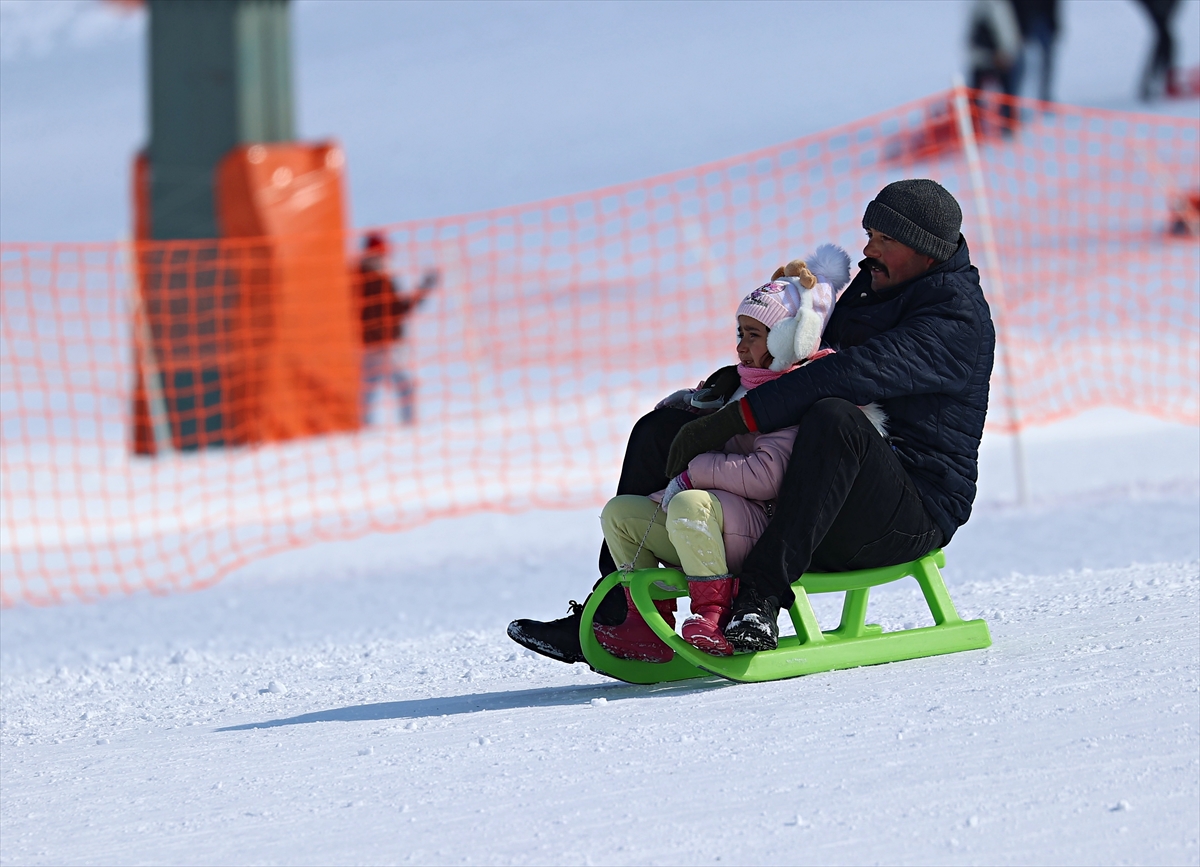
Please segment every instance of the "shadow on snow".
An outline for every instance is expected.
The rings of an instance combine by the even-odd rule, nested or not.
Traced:
[[[699,682],[657,684],[648,686],[605,684],[568,687],[557,687],[418,699],[358,705],[313,712],[292,717],[218,728],[217,732],[242,731],[321,722],[353,722],[395,719],[416,719],[488,711],[585,704],[593,698],[620,699],[667,694],[685,694],[736,685],[715,677]]]

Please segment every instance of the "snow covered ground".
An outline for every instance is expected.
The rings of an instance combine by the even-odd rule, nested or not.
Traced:
[[[468,517],[400,534],[311,547],[263,561],[200,593],[1,612],[0,863],[217,863],[1200,863],[1200,431],[1107,410],[1024,435],[1031,503],[1015,505],[1010,443],[1003,436],[985,441],[978,511],[948,548],[947,581],[961,613],[988,619],[995,645],[981,651],[743,687],[712,680],[665,687],[633,687],[531,655],[505,638],[504,625],[516,616],[556,616],[593,581],[598,509]],[[915,583],[876,591],[871,616],[888,628],[927,621]],[[836,600],[819,599],[818,616],[836,620]]]

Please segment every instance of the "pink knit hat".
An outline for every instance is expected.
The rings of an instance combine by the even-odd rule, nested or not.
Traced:
[[[838,293],[849,281],[849,256],[843,249],[831,244],[823,244],[806,260],[793,260],[777,273],[772,282],[759,287],[743,299],[737,310],[737,315],[747,315],[768,327],[767,348],[773,359],[769,369],[776,371],[786,371],[798,362],[811,357],[819,350],[823,330],[830,316]]]
[[[757,288],[743,299],[736,311],[737,316],[745,315],[760,322],[769,329],[774,327],[781,321],[795,317],[800,305],[800,292],[791,279],[778,279]]]

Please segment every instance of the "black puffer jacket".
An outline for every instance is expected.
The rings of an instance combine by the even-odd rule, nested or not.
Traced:
[[[877,401],[887,413],[892,445],[947,541],[970,516],[978,474],[978,450],[986,414],[995,343],[995,329],[964,239],[960,238],[958,249],[950,259],[908,282],[876,294],[870,288],[870,272],[860,272],[838,299],[823,338],[837,352],[752,390],[746,397],[760,431],[771,431],[796,424],[813,403],[824,397],[841,397],[862,406]]]

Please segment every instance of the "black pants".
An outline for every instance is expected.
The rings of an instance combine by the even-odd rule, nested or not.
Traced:
[[[1140,93],[1142,99],[1147,100],[1156,95],[1156,87],[1165,83],[1174,65],[1174,41],[1170,26],[1173,15],[1178,5],[1177,0],[1142,0],[1142,4],[1150,16],[1155,33],[1155,42],[1141,82]]]
[[[971,74],[970,85],[973,90],[984,91],[993,80],[1007,97],[1012,97],[1016,95],[1019,83],[1018,76],[1019,68],[1015,65],[1007,70],[974,68]],[[1013,130],[1014,112],[1012,103],[1006,99],[1000,105],[998,111],[999,122],[990,126],[994,128],[997,124],[1001,134],[1011,134]],[[979,123],[984,120],[995,120],[987,117],[988,109],[983,101],[976,100],[974,110],[976,129],[979,130]]]
[[[782,484],[776,513],[745,561],[740,577],[741,585],[754,587],[762,596],[775,596],[783,607],[791,606],[794,596],[789,585],[807,570],[833,572],[888,566],[916,559],[942,544],[944,536],[926,510],[916,489],[895,453],[856,406],[842,399],[828,398],[815,403],[802,419],[793,452]]]
[[[747,558],[739,577],[743,587],[752,586],[761,596],[775,596],[783,607],[791,606],[794,596],[789,585],[806,571],[842,571],[892,565],[912,560],[941,545],[943,538],[895,453],[856,406],[844,400],[830,398],[817,402],[802,419],[793,453],[784,477],[775,515]],[[664,466],[670,443],[680,426],[695,417],[682,410],[657,410],[641,418],[630,435],[618,493],[649,494],[666,486]],[[626,614],[623,594],[609,594],[596,615],[601,622],[621,622]],[[600,564],[602,575],[616,569],[606,548],[602,548]]]

